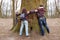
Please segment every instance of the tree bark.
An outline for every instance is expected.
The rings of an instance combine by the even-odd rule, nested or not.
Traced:
[[[2,1],[4,0],[1,0],[0,9],[0,17],[2,17],[2,13],[1,9]]]
[[[19,24],[16,24],[16,19],[15,8],[15,4],[14,0],[12,0],[13,4],[13,13],[12,11],[13,15],[13,26],[11,30],[15,30],[19,27],[15,28],[17,27],[15,26]],[[17,9],[17,2],[16,4],[16,11]],[[20,8],[19,7],[19,9],[20,9]],[[18,9],[18,11],[19,11],[19,10]]]
[[[15,4],[14,0],[12,0],[13,4],[13,13],[12,11],[13,17],[13,28],[16,24],[16,19],[15,8],[14,4]]]

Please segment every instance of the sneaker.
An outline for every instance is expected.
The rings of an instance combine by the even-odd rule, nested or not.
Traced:
[[[26,35],[26,37],[29,37],[29,35]]]
[[[41,32],[41,36],[44,36],[43,32],[42,34]]]
[[[23,35],[18,34],[21,36]]]

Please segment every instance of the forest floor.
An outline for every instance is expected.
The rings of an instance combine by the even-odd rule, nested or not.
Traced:
[[[12,19],[4,19],[0,18],[0,40],[60,40],[60,18],[51,18],[47,19],[47,22],[50,30],[50,34],[46,33],[45,32],[45,36],[41,36],[40,34],[33,31],[30,33],[30,37],[25,37],[25,35],[21,36],[20,37],[18,33],[14,33],[9,30],[13,27],[12,26],[13,22]]]

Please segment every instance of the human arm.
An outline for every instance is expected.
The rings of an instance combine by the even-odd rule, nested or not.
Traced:
[[[22,14],[16,14],[17,17]]]
[[[39,11],[37,10],[31,10],[26,12],[28,13],[26,14],[31,14],[36,13]]]

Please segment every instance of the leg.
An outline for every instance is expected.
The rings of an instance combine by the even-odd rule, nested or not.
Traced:
[[[47,25],[46,18],[44,18],[43,23],[44,27],[46,28],[48,33],[49,33],[49,29]]]
[[[24,26],[24,21],[22,21],[21,24],[20,31],[19,35],[22,35],[23,30]]]
[[[28,21],[26,20],[25,19],[24,24],[25,24],[26,36],[29,36],[28,31]]]
[[[41,19],[39,19],[38,24],[39,22],[39,26],[41,30],[41,35],[44,36],[44,31],[43,24]]]
[[[16,25],[18,23],[18,19],[16,17]]]

